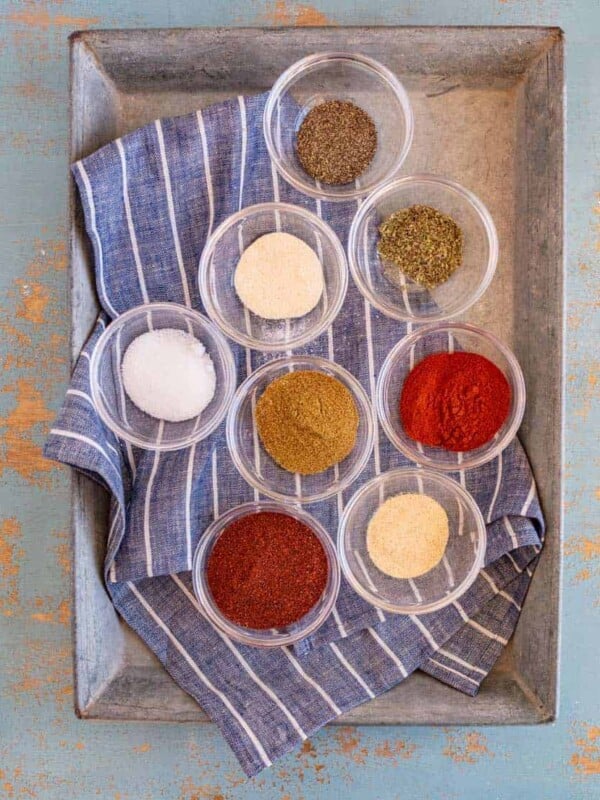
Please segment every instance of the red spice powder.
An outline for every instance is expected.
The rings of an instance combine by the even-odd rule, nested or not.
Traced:
[[[478,354],[458,352],[429,355],[411,371],[404,383],[400,400],[400,414],[403,427],[408,436],[417,441],[430,446],[440,446],[451,451],[463,452],[475,449],[490,441],[503,425],[509,413],[511,397],[510,385],[501,370],[488,359]]]
[[[324,548],[315,534],[308,526],[286,514],[274,512],[258,512],[239,519],[227,527],[215,543],[207,563],[207,582],[216,604],[224,615],[238,625],[261,630],[285,626],[297,621],[313,608],[323,594],[328,579],[328,563]]]

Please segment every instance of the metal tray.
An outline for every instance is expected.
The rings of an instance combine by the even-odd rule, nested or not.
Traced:
[[[265,91],[288,65],[312,51],[357,50],[381,60],[399,76],[411,94],[416,124],[414,143],[403,172],[424,171],[443,174],[464,183],[486,202],[497,224],[501,248],[498,271],[489,291],[466,318],[497,333],[511,344],[524,370],[529,399],[521,434],[535,470],[548,523],[548,538],[514,637],[476,698],[469,698],[419,672],[393,690],[339,718],[344,723],[434,724],[537,723],[554,719],[557,713],[560,556],[563,335],[563,44],[561,30],[547,28],[333,27],[300,29],[208,29],[95,31],[71,36],[71,159],[75,160],[156,117],[184,113],[240,93]],[[206,721],[206,715],[171,679],[147,648],[118,618],[105,591],[102,576],[108,504],[105,492],[84,476],[73,475],[76,713],[87,718]],[[74,360],[91,329],[98,309],[90,248],[82,225],[81,210],[72,188],[71,217],[71,272],[72,356]]]

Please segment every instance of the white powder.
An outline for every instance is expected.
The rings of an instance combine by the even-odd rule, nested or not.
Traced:
[[[367,547],[369,555],[376,567],[384,573],[396,578],[411,578],[420,576],[434,568],[443,557],[449,537],[449,524],[446,512],[438,502],[429,496],[417,494],[400,494],[389,498],[380,506],[370,519],[367,529]]]
[[[122,362],[123,385],[129,397],[136,406],[153,417],[172,422],[187,420],[200,414],[214,396],[216,384],[214,365],[203,344],[190,334],[180,330],[166,328],[145,333],[136,338],[128,347]]]
[[[242,303],[255,314],[265,319],[289,319],[304,316],[318,304],[324,289],[323,268],[316,253],[303,241],[297,237],[287,233],[274,232],[260,237],[244,251],[236,268],[234,279],[235,289]]]

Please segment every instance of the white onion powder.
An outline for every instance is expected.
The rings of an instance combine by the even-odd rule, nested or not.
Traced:
[[[213,362],[200,341],[190,334],[180,330],[165,328],[144,333],[135,339],[126,350],[122,363],[122,376],[124,388],[132,402],[143,411],[156,418],[172,422],[178,422],[198,416],[209,404],[214,395],[216,386],[216,376]]]

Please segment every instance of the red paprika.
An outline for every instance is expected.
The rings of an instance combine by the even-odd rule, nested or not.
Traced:
[[[501,370],[488,359],[478,354],[465,352],[441,353],[428,356],[411,371],[404,383],[400,400],[400,416],[406,434],[416,441],[432,446],[439,446],[451,451],[463,452],[478,448],[492,439],[505,422],[509,412],[511,397],[510,385]]]
[[[258,512],[241,518],[230,524],[217,540],[207,561],[207,582],[216,605],[225,616],[238,625],[260,630],[285,626],[297,621],[312,609],[323,594],[328,578],[328,563],[324,548],[315,534],[307,525],[284,513],[272,512]]]

